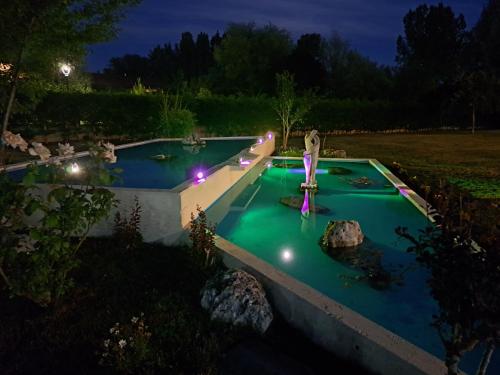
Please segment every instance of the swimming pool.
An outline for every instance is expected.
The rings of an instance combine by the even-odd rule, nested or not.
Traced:
[[[209,170],[249,147],[256,142],[257,137],[249,137],[242,139],[233,139],[207,140],[205,146],[184,146],[180,140],[159,141],[147,142],[122,148],[116,147],[117,163],[108,165],[109,168],[118,168],[123,171],[113,186],[129,188],[171,189],[188,180],[192,179],[199,170],[208,175]],[[25,170],[21,169],[10,173],[15,178],[21,178]],[[86,157],[81,157],[77,162],[85,169]],[[169,157],[164,160],[156,160],[152,157],[163,154]]]
[[[221,236],[287,274],[346,306],[383,327],[439,358],[443,358],[444,352],[441,342],[434,328],[430,326],[432,315],[438,309],[426,286],[427,272],[416,264],[414,255],[406,253],[408,243],[396,235],[395,228],[399,226],[408,227],[411,232],[415,233],[429,224],[428,219],[373,166],[367,162],[319,161],[317,178],[319,191],[307,199],[309,207],[316,206],[318,212],[310,212],[307,218],[300,212],[304,207],[304,194],[298,188],[305,178],[299,160],[274,159],[269,167],[252,183],[245,187],[235,185],[232,189],[240,190],[217,227],[217,233]],[[320,247],[319,241],[330,219],[358,221],[366,237],[360,257],[357,261],[348,262],[334,258]],[[391,276],[391,284],[385,285],[371,282],[362,266],[363,259],[372,260]],[[461,368],[468,372],[474,372],[481,356],[481,347],[464,357]],[[496,373],[500,368],[500,356],[496,352],[489,367],[489,373]],[[208,211],[217,209],[217,201]],[[282,203],[293,202],[292,207]]]

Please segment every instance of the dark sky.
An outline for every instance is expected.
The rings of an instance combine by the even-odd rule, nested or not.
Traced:
[[[289,30],[294,39],[304,33],[318,32],[326,36],[335,31],[351,42],[354,48],[378,62],[385,64],[394,64],[396,38],[402,31],[402,19],[407,12],[422,3],[435,4],[440,1],[392,0],[203,0],[143,0],[140,5],[127,11],[126,17],[121,23],[118,38],[108,43],[91,46],[87,60],[88,70],[95,71],[104,68],[111,57],[132,53],[146,55],[155,45],[178,41],[182,31],[190,31],[195,35],[202,31],[211,35],[218,30],[222,31],[229,22],[255,22],[259,25],[271,23]],[[468,27],[476,22],[486,0],[450,0],[443,3],[452,6],[455,12],[464,14]]]

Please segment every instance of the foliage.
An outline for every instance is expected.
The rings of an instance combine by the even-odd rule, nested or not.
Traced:
[[[60,166],[56,160],[49,160],[50,164],[43,166],[32,164],[27,170],[22,182],[15,183],[3,172],[0,181],[1,201],[0,205],[2,244],[0,251],[0,261],[1,275],[12,294],[25,296],[42,305],[46,305],[58,301],[72,286],[72,280],[69,274],[77,266],[76,255],[93,225],[107,215],[115,203],[114,195],[108,190],[98,186],[112,183],[116,175],[103,165],[108,151],[104,146],[98,146],[93,149],[88,162],[78,178],[73,179],[67,175],[74,160],[68,159]],[[45,185],[41,187],[35,183],[43,181],[56,186]]]
[[[191,213],[190,231],[189,236],[194,254],[204,256],[204,264],[207,268],[213,265],[216,259],[216,249],[214,240],[215,232],[215,226],[208,223],[206,213],[197,205],[197,215]]]
[[[293,75],[285,71],[284,73],[278,74],[276,76],[277,89],[276,87],[277,96],[275,104],[275,110],[280,120],[282,128],[283,144],[283,148],[286,149],[288,145],[288,140],[290,133],[294,126],[302,123],[311,106],[310,101],[306,98],[300,100],[296,97],[295,90],[295,83]]]
[[[140,227],[141,221],[141,215],[142,209],[136,195],[134,198],[134,204],[128,217],[117,212],[116,212],[114,220],[113,237],[115,238],[117,245],[127,251],[133,250],[137,249],[143,240]]]
[[[44,91],[43,86],[44,82],[51,81],[59,74],[57,65],[61,60],[74,65],[82,62],[86,52],[87,44],[102,42],[109,39],[115,35],[115,24],[122,16],[125,7],[137,3],[137,0],[78,0],[36,1],[22,0],[3,4],[0,19],[0,45],[2,45],[2,62],[13,64],[8,79],[10,85],[3,95],[10,98],[3,109],[4,116],[3,131],[7,130],[7,125],[17,91],[21,93],[33,91],[39,94]]]
[[[144,85],[143,85],[140,77],[139,77],[134,85],[131,90],[131,93],[135,95],[142,95],[146,94],[146,89]]]
[[[428,282],[432,295],[438,303],[439,313],[434,318],[434,324],[446,350],[446,362],[449,374],[457,374],[460,360],[463,355],[474,348],[478,343],[498,340],[500,321],[500,292],[499,288],[500,276],[499,229],[494,222],[481,219],[482,212],[474,201],[470,201],[460,193],[456,193],[452,188],[442,185],[440,189],[427,188],[427,195],[438,211],[437,226],[430,226],[415,236],[406,229],[398,228],[397,233],[412,243],[407,251],[416,253],[418,262],[430,270],[430,277]],[[474,234],[480,234],[481,247],[474,243],[473,238]]]
[[[223,96],[194,97],[169,94],[163,97],[155,94],[138,96],[127,93],[114,93],[94,92],[85,94],[57,92],[47,95],[32,115],[17,119],[16,126],[17,131],[29,132],[33,135],[62,132],[68,136],[79,134],[87,134],[91,139],[100,135],[117,135],[135,137],[181,136],[192,131],[194,116],[199,126],[204,128],[206,133],[221,136],[262,134],[270,130],[277,130],[281,126],[273,106],[273,100],[267,97]],[[311,107],[301,124],[295,124],[295,130],[302,131],[315,128],[324,133],[339,130],[376,130],[396,128],[414,128],[438,126],[439,122],[432,123],[418,107],[400,106],[392,102],[343,99],[329,99],[316,97],[307,99]],[[178,109],[169,119],[172,107]],[[302,103],[302,97],[297,97],[297,102]],[[165,104],[167,109],[165,122]]]
[[[251,23],[249,24],[230,24],[226,30],[220,46],[216,48],[214,53],[218,68],[222,71],[222,77],[225,91],[238,92],[254,94],[263,93],[271,93],[273,89],[273,78],[280,70],[291,50],[292,42],[288,32],[273,25],[268,25],[260,28]]]
[[[132,331],[131,316],[140,317],[139,312],[143,312],[151,336],[147,342],[145,360],[136,369],[135,374],[169,373],[178,374],[217,373],[220,358],[242,337],[240,332],[227,325],[212,322],[199,303],[199,292],[209,277],[202,264],[192,257],[188,249],[183,247],[167,247],[156,244],[141,244],[137,251],[130,254],[124,254],[113,238],[88,238],[77,255],[79,266],[74,270],[75,289],[51,309],[39,309],[20,298],[9,298],[5,293],[0,295],[0,374],[47,372],[61,374],[70,373],[75,375],[113,372],[110,367],[101,367],[98,363],[103,352],[103,340],[110,338],[109,330],[117,321],[123,329],[127,325]]]
[[[171,95],[167,94],[162,94],[161,101],[160,122],[160,126],[157,135],[171,137],[183,137],[193,133],[194,128],[196,124],[196,119],[194,114],[183,105],[182,98],[178,92],[176,95]]]
[[[335,33],[327,39],[322,40],[321,53],[320,58],[326,72],[326,85],[325,90],[330,97],[355,99],[386,100],[391,98],[393,79],[391,70],[378,65],[352,48],[347,41],[338,34]]]
[[[145,322],[144,313],[139,316],[133,316],[130,321],[124,324],[116,323],[109,331],[110,335],[103,342],[103,350],[101,356],[100,364],[109,366],[115,368],[118,372],[123,373],[134,374],[143,369],[143,371],[149,367],[147,363],[152,361],[151,356],[151,348],[150,339],[152,334]]]

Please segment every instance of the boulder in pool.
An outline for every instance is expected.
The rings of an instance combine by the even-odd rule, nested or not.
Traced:
[[[267,330],[273,319],[273,314],[269,303],[266,298],[264,289],[260,283],[251,275],[244,271],[237,269],[232,269],[227,271],[216,274],[212,279],[208,280],[201,293],[201,304],[203,308],[209,312],[212,320],[218,320],[240,326],[247,326],[262,334]]]
[[[283,197],[279,199],[280,203],[291,208],[298,209],[296,210],[301,210],[304,203],[304,197],[302,196],[289,196],[287,197]],[[310,212],[312,212],[320,214],[326,214],[330,213],[330,209],[326,207],[320,205],[314,204],[310,204],[309,209]]]
[[[364,238],[360,225],[357,221],[351,220],[342,220],[338,221],[330,221],[323,236],[323,240],[322,241],[324,246],[330,248],[346,248],[358,246],[363,242]]]

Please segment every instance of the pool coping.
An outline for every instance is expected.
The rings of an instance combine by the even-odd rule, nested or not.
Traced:
[[[215,235],[215,245],[221,251],[228,266],[239,266],[254,274],[264,285],[281,312],[293,309],[290,300],[302,306],[302,311],[291,311],[287,320],[319,344],[343,353],[345,357],[362,362],[365,367],[386,374],[446,374],[446,367],[443,361],[439,358],[353,310],[289,275],[221,236]],[[378,170],[384,177],[430,221],[435,221],[429,214],[429,204],[391,172],[381,163],[375,159],[351,158],[319,158],[320,161],[350,162],[368,163]],[[333,342],[325,337],[329,328],[335,335],[335,330],[344,332],[349,338],[345,344]],[[302,157],[284,157],[276,156],[263,159],[263,163],[270,160],[302,160]],[[322,321],[325,327],[316,327],[316,321]],[[336,322],[325,323],[325,319]],[[386,358],[379,358],[382,354]]]

